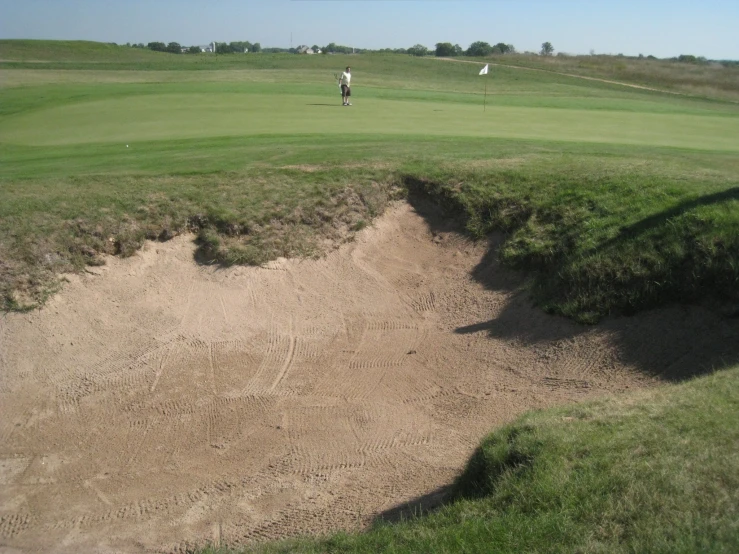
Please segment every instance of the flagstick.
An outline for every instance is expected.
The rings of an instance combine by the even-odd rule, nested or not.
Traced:
[[[485,80],[485,87],[484,104],[484,111],[486,111],[486,95],[487,87],[487,83]]]

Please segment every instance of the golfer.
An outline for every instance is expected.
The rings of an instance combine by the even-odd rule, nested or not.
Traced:
[[[350,86],[351,78],[351,68],[346,66],[346,70],[342,74],[339,81],[340,86],[342,94],[343,106],[349,106],[353,105],[349,102],[349,98],[351,95],[351,90]]]

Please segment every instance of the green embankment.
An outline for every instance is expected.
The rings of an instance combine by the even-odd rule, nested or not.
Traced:
[[[258,263],[275,256],[317,254],[318,236],[348,239],[411,183],[453,205],[474,236],[503,230],[507,239],[499,254],[511,266],[526,270],[536,300],[546,309],[589,323],[610,313],[629,312],[677,300],[699,301],[711,296],[733,309],[739,287],[739,179],[739,106],[730,102],[665,94],[545,72],[497,66],[487,79],[488,98],[483,110],[483,80],[470,64],[390,55],[344,56],[241,55],[188,57],[85,42],[0,41],[0,99],[0,154],[3,160],[0,196],[0,290],[6,310],[36,306],[56,287],[54,275],[100,262],[100,253],[132,254],[146,238],[167,237],[187,230],[199,232],[207,258],[224,263]],[[331,71],[350,63],[355,67],[355,105],[349,111],[340,106]]]

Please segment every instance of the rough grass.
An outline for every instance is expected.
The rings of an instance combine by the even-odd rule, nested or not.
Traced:
[[[42,304],[48,295],[59,287],[56,275],[82,270],[85,266],[104,264],[104,255],[130,256],[138,250],[145,240],[166,240],[183,233],[196,233],[199,246],[196,256],[201,263],[240,264],[259,264],[278,257],[315,256],[348,240],[369,220],[383,212],[387,203],[398,195],[398,187],[388,173],[367,171],[359,179],[350,179],[347,171],[335,169],[306,173],[299,170],[263,170],[258,174],[222,173],[144,177],[89,176],[7,184],[2,189],[6,200],[0,209],[0,287],[5,309],[28,309]]]
[[[564,315],[584,323],[593,323],[612,313],[631,313],[671,302],[694,302],[714,299],[722,304],[728,315],[739,311],[739,187],[730,162],[724,173],[670,168],[635,156],[618,162],[601,159],[540,160],[516,168],[454,169],[426,169],[407,176],[406,183],[414,190],[427,194],[465,221],[468,232],[480,238],[493,231],[502,231],[507,235],[498,255],[509,266],[526,271],[530,278],[530,289],[536,301],[548,312]]]
[[[662,60],[609,55],[577,56],[556,56],[548,57],[524,55],[495,56],[496,63],[513,66],[526,67],[589,77],[594,77],[672,91],[695,96],[728,100],[739,102],[739,65],[733,64],[724,65],[718,62],[688,63],[671,60]]]
[[[648,149],[462,139],[443,141],[378,138],[378,144],[363,138],[334,137],[307,148],[300,139],[199,142],[200,154],[188,161],[181,158],[182,146],[153,146],[129,168],[109,164],[108,173],[79,174],[80,168],[90,168],[94,159],[89,148],[62,148],[57,161],[18,158],[8,169],[13,178],[0,182],[0,239],[5,307],[17,307],[42,301],[54,285],[53,275],[101,262],[100,253],[131,255],[146,238],[163,240],[186,231],[200,235],[200,261],[257,264],[277,256],[314,255],[342,242],[382,212],[387,201],[398,196],[398,185],[430,194],[464,221],[471,235],[480,238],[493,231],[503,231],[507,237],[498,255],[510,266],[526,271],[533,297],[546,309],[590,324],[609,313],[629,313],[668,302],[718,299],[728,314],[737,309],[739,274],[739,198],[735,155]],[[110,158],[107,149],[101,149],[101,163]],[[165,173],[151,174],[152,165]],[[497,156],[487,154],[493,146]]]
[[[454,485],[449,503],[436,511],[391,525],[379,521],[369,532],[354,534],[340,533],[327,538],[294,540],[257,545],[238,552],[279,553],[440,553],[444,552],[619,553],[642,552],[665,553],[728,553],[739,550],[739,428],[734,424],[739,416],[739,368],[735,367],[684,384],[572,406],[527,414],[485,438]],[[236,552],[223,548],[202,550],[202,554]]]
[[[5,62],[11,61],[36,63],[41,62],[74,63],[99,62],[103,60],[111,62],[132,62],[137,63],[148,60],[156,60],[162,58],[158,54],[147,49],[140,49],[123,47],[112,44],[89,41],[67,41],[12,39],[1,39],[0,44],[0,61]]]

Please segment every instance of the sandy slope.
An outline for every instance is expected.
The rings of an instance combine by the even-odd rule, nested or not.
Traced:
[[[72,276],[63,291],[38,312],[0,317],[0,544],[3,551],[46,552],[179,551],[209,541],[233,543],[362,526],[379,514],[437,489],[454,478],[483,434],[525,410],[656,383],[638,364],[690,366],[737,329],[705,315],[673,310],[587,329],[531,308],[524,295],[514,295],[490,265],[486,287],[470,275],[487,250],[452,233],[431,231],[426,221],[405,204],[392,209],[355,242],[318,261],[276,261],[263,268],[218,269],[194,264],[192,239],[184,236],[164,244],[152,243],[132,259],[116,259],[84,276]],[[623,336],[631,337],[630,352],[644,350],[637,359],[624,355]],[[702,333],[715,339],[675,348]]]

